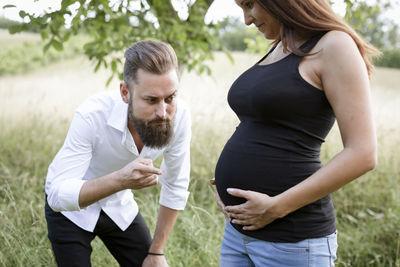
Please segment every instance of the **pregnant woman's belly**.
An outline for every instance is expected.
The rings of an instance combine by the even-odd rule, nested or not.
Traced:
[[[224,148],[217,163],[215,171],[215,180],[218,193],[221,199],[225,205],[237,205],[246,201],[243,199],[229,195],[226,190],[228,188],[235,188],[254,191],[264,193],[270,196],[274,196],[290,188],[305,179],[321,167],[320,162],[303,162],[292,158],[276,157],[276,152],[271,155],[246,151],[245,147],[236,146],[235,144],[228,142]]]

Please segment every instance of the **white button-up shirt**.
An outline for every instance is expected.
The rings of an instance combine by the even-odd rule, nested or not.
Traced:
[[[178,100],[174,126],[174,135],[169,145],[161,149],[155,149],[144,146],[140,154],[127,127],[127,119],[128,105],[122,101],[119,91],[107,91],[91,97],[80,106],[75,113],[64,144],[50,165],[48,171],[45,188],[49,205],[54,211],[59,211],[82,229],[92,232],[96,225],[101,209],[123,230],[129,226],[138,213],[138,206],[134,199],[131,189],[120,191],[96,202],[81,210],[78,201],[80,190],[85,181],[106,175],[119,169],[139,157],[155,159],[163,154],[163,160],[160,168],[163,173],[159,178],[161,188],[159,204],[178,211],[184,209],[189,195],[188,189],[190,170],[190,152],[191,122],[189,110],[182,100]]]

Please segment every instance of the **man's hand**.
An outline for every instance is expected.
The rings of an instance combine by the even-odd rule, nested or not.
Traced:
[[[230,219],[226,211],[225,210],[225,206],[223,202],[222,202],[218,193],[216,189],[215,198],[216,202],[220,209],[223,213],[226,218],[226,219],[230,220]],[[211,179],[210,178],[210,183],[213,185],[215,185],[215,178]]]
[[[158,182],[158,175],[162,174],[161,170],[154,167],[153,168],[152,159],[137,158],[118,171],[121,181],[123,188],[130,189],[139,189],[157,184]]]
[[[169,266],[164,256],[156,255],[148,255],[145,259],[142,265],[142,267],[169,267]]]
[[[233,206],[226,206],[225,210],[229,217],[231,222],[235,224],[244,225],[243,230],[256,230],[261,228],[270,223],[281,216],[277,211],[276,199],[265,194],[252,191],[248,191],[239,189],[228,188],[227,191],[230,194],[237,197],[243,198],[247,200],[245,203],[239,205]]]
[[[79,206],[82,208],[86,207],[93,203],[110,195],[125,189],[139,189],[157,184],[158,180],[158,175],[162,174],[161,170],[153,167],[151,159],[139,158],[131,162],[121,169],[104,176],[88,180],[83,184],[79,196]]]

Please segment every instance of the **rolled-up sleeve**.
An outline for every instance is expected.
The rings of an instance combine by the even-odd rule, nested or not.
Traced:
[[[57,154],[51,164],[50,164],[47,176],[45,189],[49,206],[55,211],[69,211],[80,210],[79,203],[79,194],[82,186],[85,182],[83,178],[89,166],[92,157],[93,129],[89,121],[82,117],[82,115],[77,112],[74,116],[65,141],[63,146]]]
[[[188,189],[190,178],[190,151],[191,129],[191,122],[189,110],[185,109],[184,113],[183,113],[171,144],[164,152],[163,160],[161,166],[163,173],[160,177],[160,182],[162,186],[161,190],[159,204],[175,210],[182,210],[185,208],[189,195]]]

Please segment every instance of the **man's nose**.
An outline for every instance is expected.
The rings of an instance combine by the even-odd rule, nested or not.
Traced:
[[[157,106],[156,112],[156,116],[163,119],[166,118],[167,114],[167,105],[164,101],[160,101],[160,102]]]

